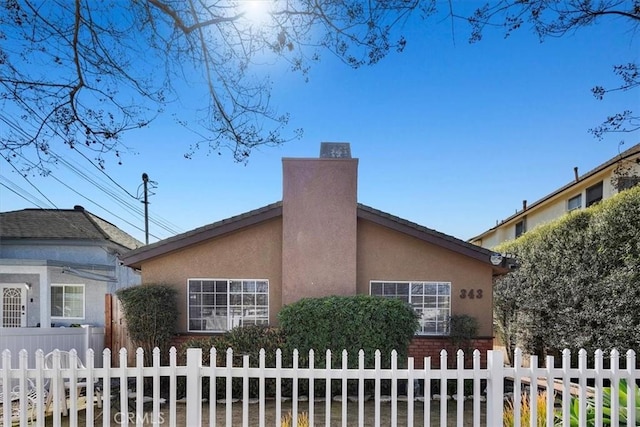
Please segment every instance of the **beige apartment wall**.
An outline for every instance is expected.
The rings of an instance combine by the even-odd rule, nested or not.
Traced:
[[[167,284],[175,287],[178,292],[178,306],[180,310],[178,332],[188,331],[186,319],[187,299],[186,287],[188,278],[226,278],[249,279],[269,279],[269,289],[270,323],[276,323],[276,316],[282,305],[281,284],[281,272],[282,222],[280,217],[236,232],[146,261],[142,269],[142,284]]]
[[[543,224],[548,223],[562,216],[568,212],[568,200],[580,194],[582,195],[582,208],[585,208],[586,198],[586,189],[596,184],[601,181],[603,182],[603,199],[608,199],[617,193],[617,190],[612,183],[613,175],[613,167],[608,170],[600,173],[583,181],[576,185],[552,197],[540,204],[529,209],[524,212],[526,219],[526,230],[531,231],[536,227]],[[492,249],[503,242],[515,239],[515,224],[524,218],[522,216],[500,225],[495,229],[483,236],[480,245],[486,248]],[[631,169],[631,174],[640,174],[640,167],[634,163],[629,163]]]
[[[507,226],[506,224],[501,227],[499,227],[485,234],[480,241],[473,242],[477,244],[482,247],[492,249],[499,244],[504,241],[513,239],[515,231],[514,229],[514,225]]]
[[[603,180],[603,199],[607,199],[618,193],[617,189],[614,185],[614,170],[612,169],[605,174],[601,179]],[[635,174],[636,176],[640,174],[640,165],[634,162],[626,162],[631,168],[630,174]],[[585,186],[585,190],[589,186],[597,182],[599,180],[594,180],[593,182]]]
[[[492,270],[489,265],[396,231],[375,224],[365,220],[358,220],[358,254],[357,293],[368,295],[370,280],[425,281],[437,281],[452,282],[452,314],[466,314],[476,318],[480,326],[479,335],[487,337],[493,336],[492,316]],[[461,298],[461,290],[482,290],[482,298]]]
[[[603,181],[603,199],[609,199],[616,191],[611,183],[612,173],[609,172],[583,181],[570,189],[565,191],[550,199],[543,204],[527,213],[527,230],[529,231],[540,225],[550,222],[562,216],[568,212],[568,200],[580,194],[582,195],[582,208],[585,208],[586,194],[586,189]]]

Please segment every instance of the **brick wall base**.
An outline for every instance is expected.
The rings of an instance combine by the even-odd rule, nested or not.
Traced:
[[[452,344],[450,337],[426,337],[418,336],[413,339],[409,347],[409,356],[414,358],[415,369],[422,369],[424,366],[424,358],[431,357],[431,368],[440,368],[440,358],[442,349],[447,351],[447,365],[451,368],[457,366],[457,354],[458,348]],[[472,339],[468,349],[462,349],[465,353],[465,367],[469,368],[472,367],[472,353],[475,349],[480,350],[481,366],[486,368],[486,361],[487,351],[493,349],[493,337],[484,337]]]
[[[196,334],[192,335],[186,334],[180,334],[174,336],[171,341],[171,346],[175,346],[179,350],[185,342],[191,339],[196,338],[207,338],[210,336],[208,335],[200,335]]]
[[[431,357],[431,367],[435,369],[440,368],[440,357],[442,349],[447,351],[447,364],[450,369],[457,366],[457,354],[458,348],[452,344],[450,337],[427,337],[417,336],[412,341],[408,349],[409,356],[414,358],[414,368],[423,370],[425,357]],[[472,352],[476,349],[480,351],[481,367],[486,368],[486,361],[487,351],[493,349],[493,337],[474,338],[469,345],[470,350],[464,349],[465,353],[465,367],[469,368],[472,367]],[[192,338],[203,338],[208,335],[197,335],[181,334],[174,337],[170,343],[179,350],[184,342]]]

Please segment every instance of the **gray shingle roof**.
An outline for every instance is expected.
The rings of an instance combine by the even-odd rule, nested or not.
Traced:
[[[4,212],[0,213],[0,240],[19,239],[58,240],[105,240],[121,246],[126,249],[136,249],[144,244],[103,219],[85,210],[78,205],[74,209],[26,209],[18,211]]]

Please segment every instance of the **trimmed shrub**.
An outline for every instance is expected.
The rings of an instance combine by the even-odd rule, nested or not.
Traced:
[[[161,358],[166,358],[171,340],[175,335],[178,312],[176,298],[176,290],[170,286],[158,284],[146,284],[144,285],[131,287],[118,290],[116,294],[122,304],[130,338],[135,346],[143,348],[145,362],[149,367],[152,363],[152,351],[157,346],[161,352]]]
[[[390,353],[395,349],[398,353],[400,361],[406,358],[410,342],[419,326],[416,313],[410,306],[400,300],[364,295],[354,296],[333,296],[321,298],[305,298],[282,308],[278,316],[280,327],[286,339],[286,353],[291,354],[294,348],[299,350],[301,360],[307,360],[309,350],[313,349],[319,363],[327,349],[332,350],[332,366],[341,366],[342,350],[347,350],[349,357],[349,367],[357,367],[359,350],[365,350],[365,365],[372,368],[374,364],[375,350],[380,350],[384,367],[390,366]]]
[[[375,350],[381,350],[381,367],[390,368],[392,350],[397,350],[399,366],[405,364],[409,345],[419,325],[416,313],[409,305],[399,300],[374,296],[358,295],[354,296],[332,296],[320,298],[305,298],[282,308],[278,316],[280,327],[286,339],[284,354],[289,357],[296,348],[299,352],[299,362],[301,367],[308,366],[309,351],[313,349],[315,366],[321,368],[326,366],[325,350],[331,350],[331,367],[342,367],[342,353],[345,349],[348,354],[348,367],[353,368],[358,366],[359,351],[364,350],[364,367],[371,368],[375,366]],[[322,380],[314,382],[314,392],[318,395],[324,395],[326,383]],[[331,388],[334,393],[341,393],[341,381],[332,381]],[[357,380],[348,382],[349,392],[356,392]],[[384,381],[382,386],[385,391],[389,385],[389,381]],[[366,381],[365,386],[368,390],[373,385]],[[300,388],[304,390],[309,385],[303,383]]]

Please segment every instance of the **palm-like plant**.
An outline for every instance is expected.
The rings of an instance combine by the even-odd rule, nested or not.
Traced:
[[[628,395],[627,381],[623,379],[619,381],[618,394],[618,426],[626,426],[628,417],[628,403],[631,398],[633,400],[631,408],[635,408],[635,415],[636,425],[640,425],[640,387],[634,383],[632,394]],[[586,425],[581,425],[579,415],[579,400],[573,396],[570,402],[569,415],[570,427],[595,427],[595,416],[596,412],[595,405],[595,399],[591,397],[587,399],[586,412]],[[603,390],[603,405],[602,410],[604,426],[612,426],[612,387],[605,387]],[[562,411],[556,411],[555,417],[556,421],[556,426],[562,426]]]

